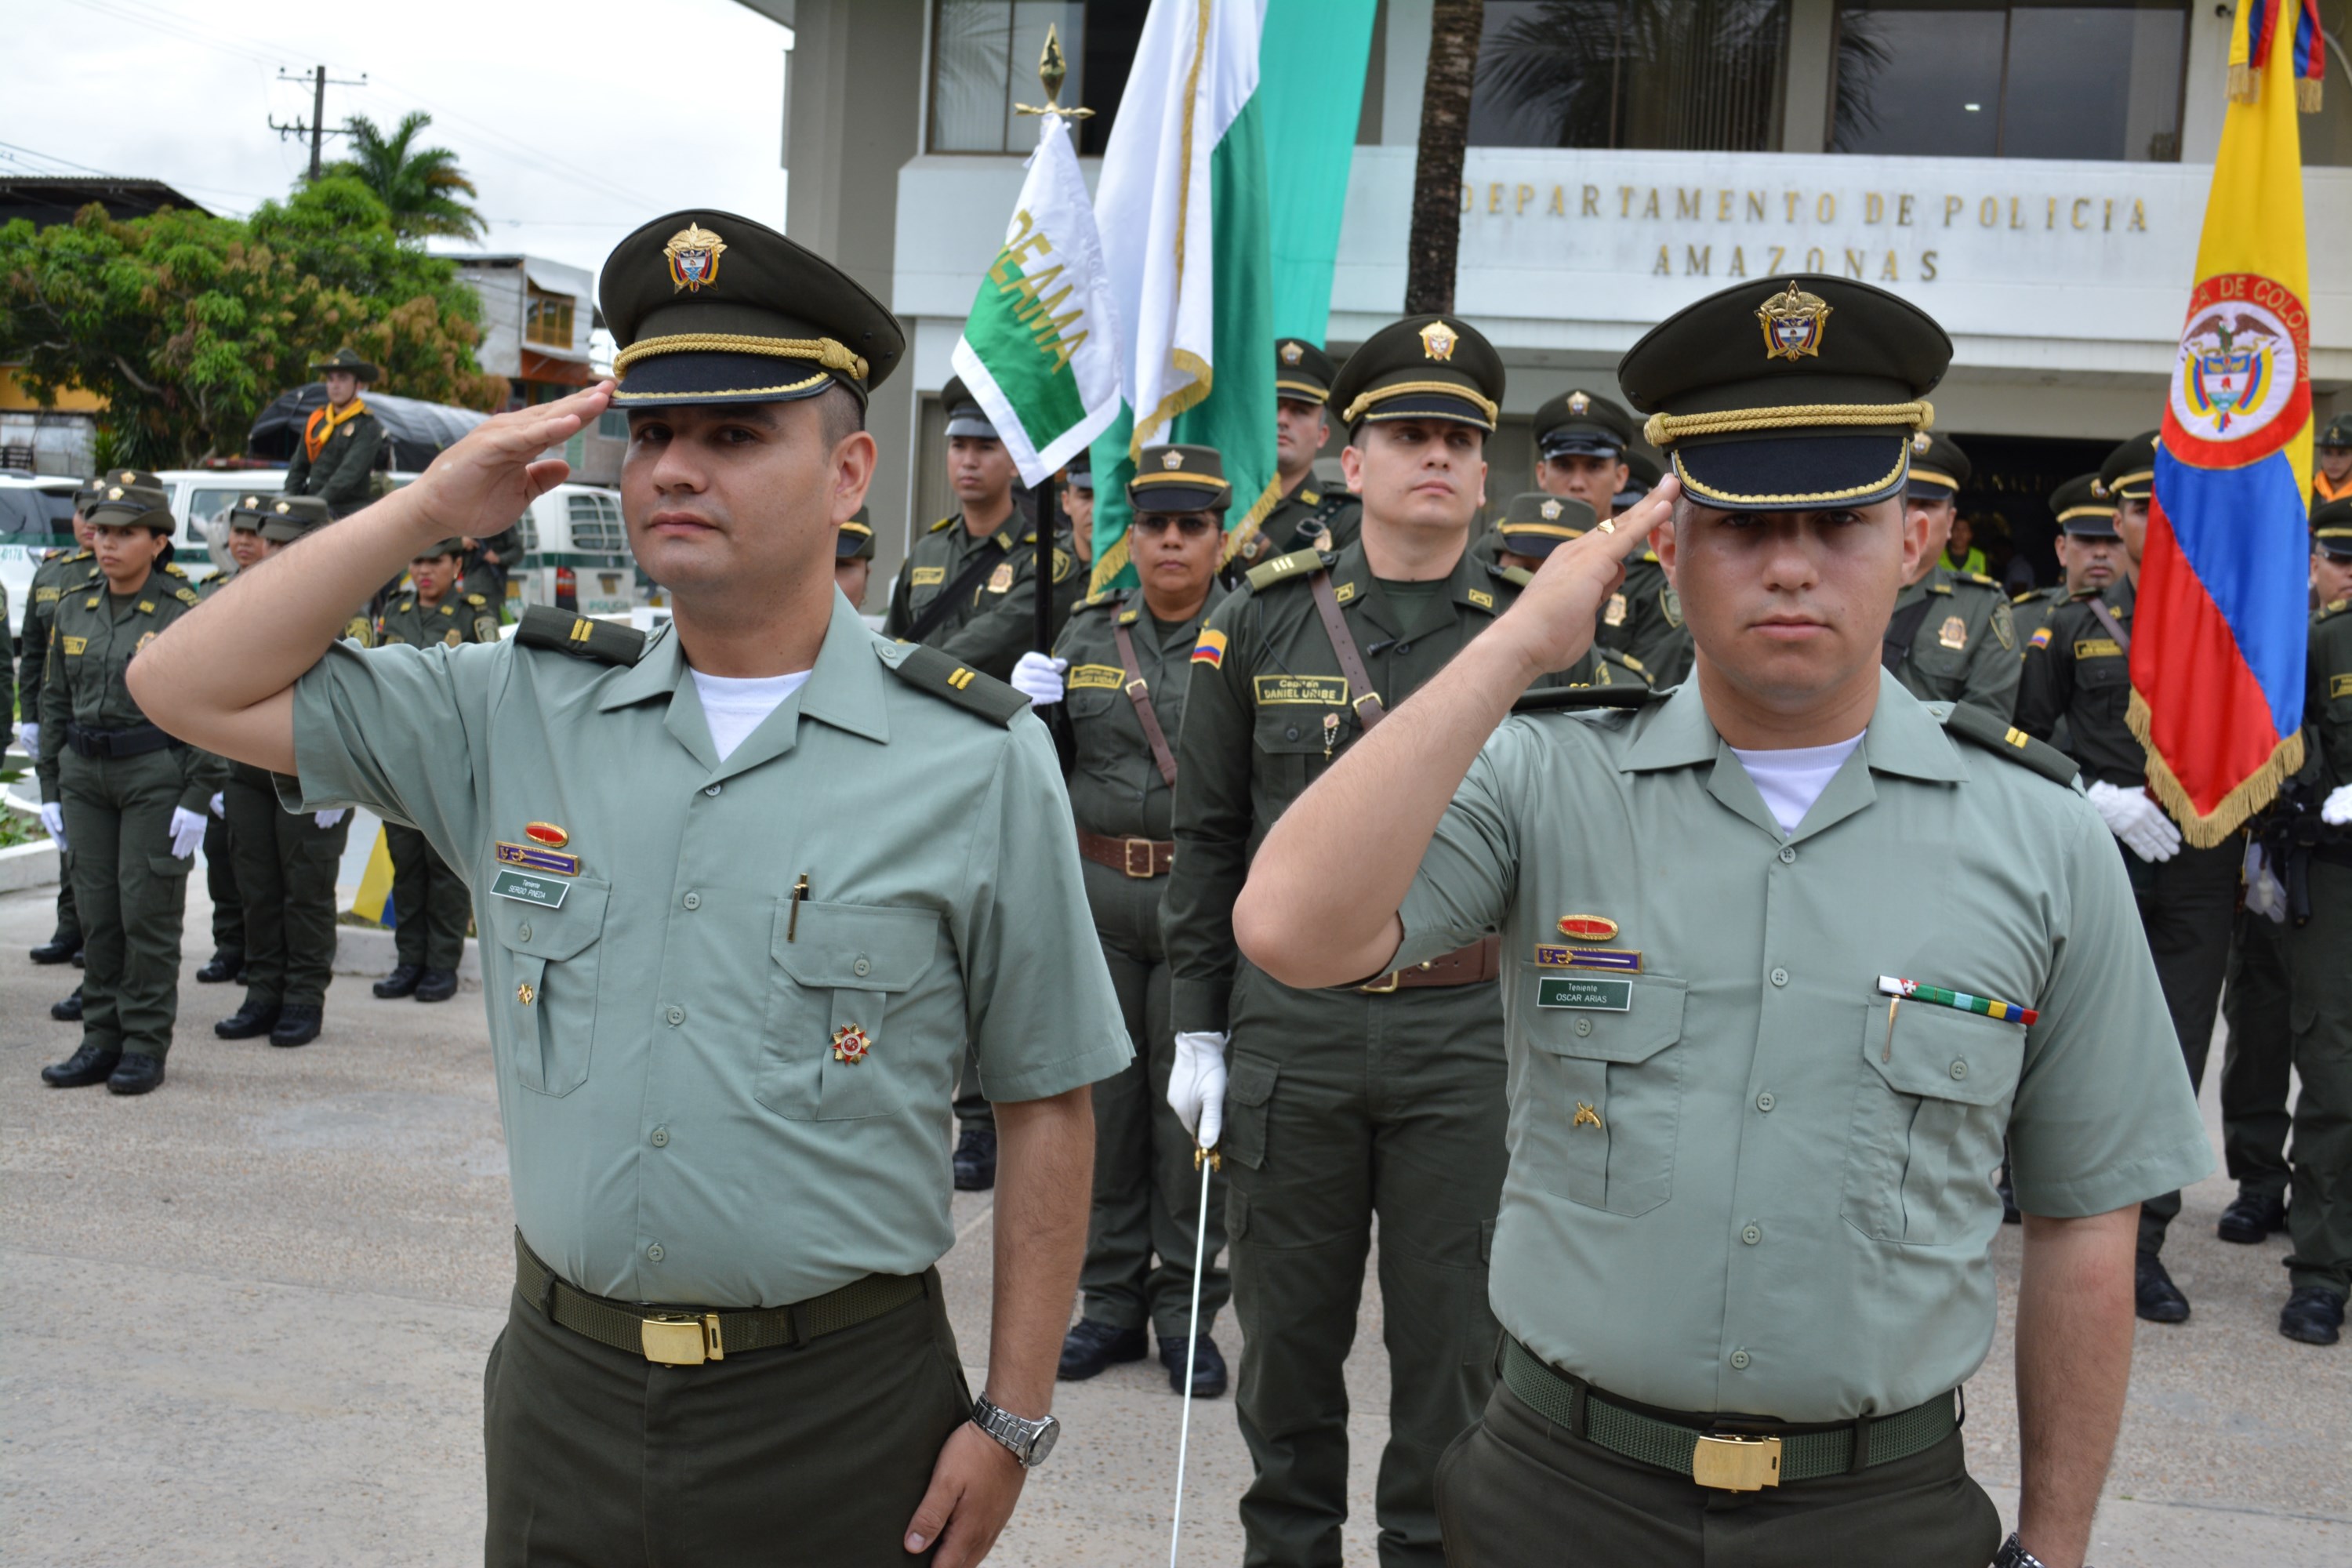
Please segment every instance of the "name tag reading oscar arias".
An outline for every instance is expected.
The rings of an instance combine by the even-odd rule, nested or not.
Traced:
[[[553,910],[562,908],[572,884],[562,880],[531,874],[502,867],[496,872],[490,890],[492,895]]]
[[[1632,988],[1629,981],[1548,975],[1538,979],[1538,1006],[1541,1008],[1629,1012]]]

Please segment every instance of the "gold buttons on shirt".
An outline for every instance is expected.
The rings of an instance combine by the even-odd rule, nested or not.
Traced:
[[[535,1002],[536,991],[527,981],[519,984],[516,994],[516,999],[521,1005],[530,1006]]]

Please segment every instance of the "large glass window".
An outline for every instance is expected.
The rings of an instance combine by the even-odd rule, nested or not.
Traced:
[[[1487,0],[1468,132],[1472,144],[1751,152],[1780,148],[1789,0]]]
[[[1058,100],[1064,107],[1093,109],[1093,118],[1071,122],[1071,132],[1081,155],[1097,156],[1103,153],[1150,0],[936,0],[933,14],[928,150],[933,153],[1026,153],[1036,144],[1034,121],[1017,113],[1015,105],[1043,100],[1036,68],[1049,26],[1056,27],[1067,67]]]
[[[1838,12],[1832,151],[1862,153],[2177,162],[2188,18],[2187,0],[2021,0],[2006,5],[1983,0],[1844,0]]]

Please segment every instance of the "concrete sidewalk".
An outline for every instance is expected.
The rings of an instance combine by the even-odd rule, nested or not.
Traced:
[[[374,1001],[360,980],[337,980],[320,1042],[296,1052],[214,1039],[208,1024],[235,1007],[234,989],[183,982],[181,1030],[165,1089],[142,1100],[42,1088],[37,1068],[70,1051],[74,1033],[45,1016],[76,972],[29,965],[24,949],[47,935],[49,893],[0,895],[0,1250],[11,1287],[0,1300],[0,1494],[10,1563],[212,1565],[466,1563],[481,1549],[480,1372],[511,1281],[505,1158],[478,992],[437,1006]],[[2092,1559],[2101,1566],[2171,1563],[2319,1568],[2352,1560],[2352,1497],[2342,1479],[2352,1438],[2352,1350],[2296,1347],[2274,1333],[2284,1243],[2228,1247],[2211,1231],[2230,1188],[2218,1177],[2191,1191],[2168,1255],[2197,1312],[2180,1328],[2141,1327],[2132,1399]],[[990,1561],[1006,1564],[1146,1563],[1164,1560],[1179,1406],[1155,1361],[1060,1391],[1066,1436]],[[1228,1563],[1241,1555],[1234,1505],[1249,1470],[1228,1400],[1196,1407],[1184,1563]],[[1372,1563],[1371,1487],[1386,1400],[1379,1299],[1371,1281],[1349,1371],[1356,1443],[1348,1561]],[[976,1386],[987,1342],[992,1215],[986,1195],[957,1195],[958,1244],[942,1263],[951,1312]],[[1971,1467],[2012,1512],[2016,1439],[2006,1316],[1984,1370],[1969,1389]],[[186,973],[205,958],[201,876],[192,879]],[[2019,1237],[2000,1241],[2004,1311],[2012,1304]],[[1236,1361],[1240,1347],[1228,1322],[1218,1337]]]

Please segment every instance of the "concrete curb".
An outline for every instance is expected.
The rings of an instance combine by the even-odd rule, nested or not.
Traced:
[[[54,843],[45,839],[0,850],[0,895],[57,883],[60,877],[60,858]]]

